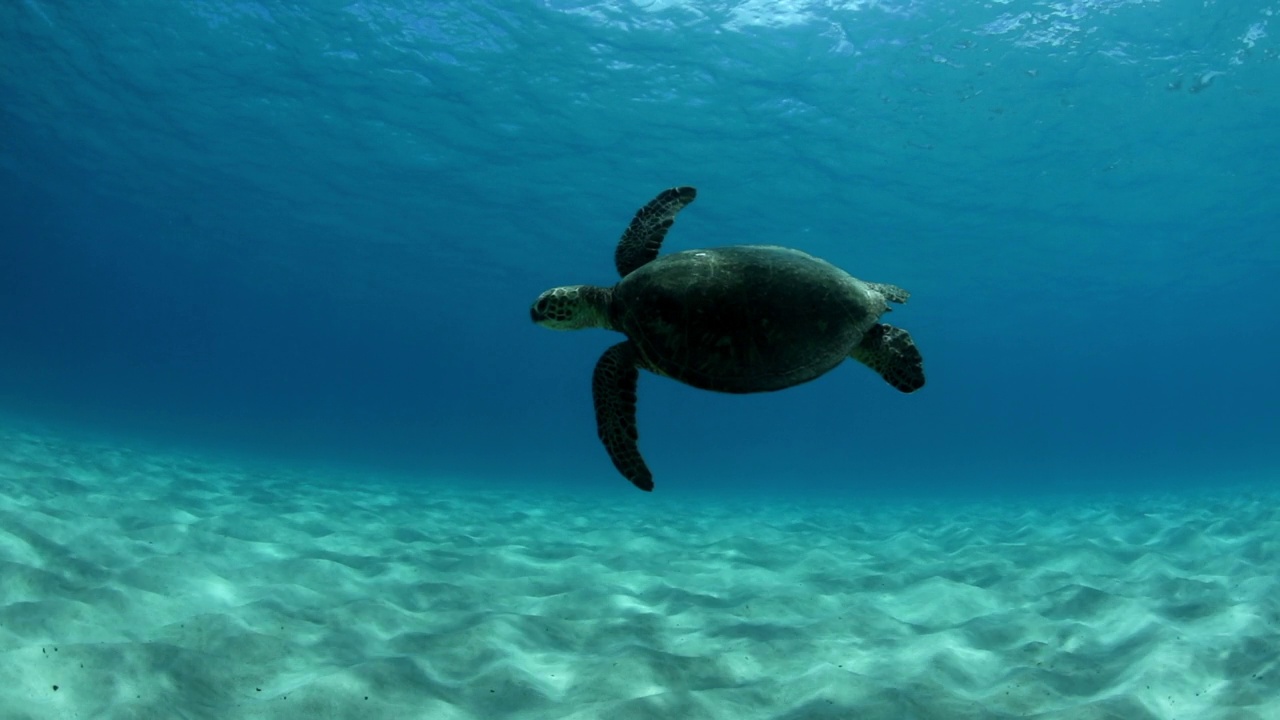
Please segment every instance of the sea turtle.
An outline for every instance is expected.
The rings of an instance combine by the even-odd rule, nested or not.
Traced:
[[[593,387],[598,433],[618,471],[641,490],[652,491],[652,475],[637,449],[636,392],[639,368],[703,389],[732,393],[775,391],[813,380],[851,357],[874,370],[896,389],[909,394],[925,385],[921,355],[907,331],[877,322],[890,303],[905,303],[909,294],[897,286],[860,281],[827,262],[794,249],[765,245],[744,245],[685,251],[658,257],[660,246],[677,213],[696,198],[693,186],[667,189],[638,211],[616,246],[615,264],[622,279],[612,288],[584,285],[558,287],[543,292],[531,306],[532,321],[547,328],[566,330],[601,328],[623,332],[628,338],[606,350],[594,368]]]

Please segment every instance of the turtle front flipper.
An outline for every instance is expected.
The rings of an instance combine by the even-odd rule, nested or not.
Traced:
[[[849,355],[875,371],[892,386],[904,393],[910,393],[922,387],[925,383],[922,357],[910,335],[905,330],[884,324],[875,324],[867,331],[859,344]]]
[[[642,490],[651,492],[654,486],[651,473],[640,454],[637,443],[638,435],[636,420],[636,393],[638,378],[637,355],[630,341],[624,341],[606,350],[597,363],[593,374],[593,395],[599,436],[615,466],[629,481]]]
[[[624,277],[636,269],[656,258],[668,229],[673,225],[676,214],[695,199],[696,188],[685,186],[666,189],[638,211],[618,243],[615,254],[615,263],[620,276]]]

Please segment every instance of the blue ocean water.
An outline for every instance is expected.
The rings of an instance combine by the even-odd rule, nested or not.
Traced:
[[[891,318],[912,333],[924,354],[928,386],[906,397],[852,363],[808,385],[772,395],[718,396],[646,374],[639,389],[641,443],[662,493],[784,492],[791,495],[1021,493],[1193,487],[1273,479],[1280,468],[1280,194],[1280,1],[1135,0],[944,2],[417,1],[274,3],[207,0],[15,1],[0,6],[0,404],[5,415],[127,441],[457,480],[635,493],[614,471],[594,434],[590,368],[616,337],[606,332],[550,333],[529,323],[528,304],[548,286],[614,282],[613,246],[634,211],[662,188],[688,183],[700,191],[667,238],[668,251],[736,243],[783,243],[825,258],[867,280],[897,283],[914,294]]]

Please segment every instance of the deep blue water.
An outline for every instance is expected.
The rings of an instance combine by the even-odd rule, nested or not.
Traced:
[[[277,2],[14,0],[0,6],[0,404],[3,414],[136,442],[450,478],[636,492],[615,473],[594,434],[589,373],[600,352],[618,339],[608,332],[553,333],[529,324],[528,303],[551,285],[614,282],[613,246],[634,211],[662,188],[689,183],[700,190],[667,239],[667,250],[753,242],[790,245],[823,257],[868,280],[896,283],[914,294],[890,319],[913,334],[925,357],[928,386],[906,397],[852,362],[808,385],[772,395],[716,396],[646,374],[639,389],[641,442],[662,493],[772,488],[802,494],[1021,492],[1200,486],[1277,477],[1280,433],[1280,1],[890,2]]]

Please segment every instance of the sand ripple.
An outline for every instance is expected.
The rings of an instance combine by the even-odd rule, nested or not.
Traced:
[[[788,720],[979,718],[1266,720],[1280,719],[1280,503],[1273,493],[1236,491],[1203,496],[936,507],[897,505],[856,509],[687,502],[637,494],[594,499],[322,479],[281,472],[240,471],[196,462],[9,433],[0,442],[0,714],[5,718],[400,718],[424,720],[714,718]]]

